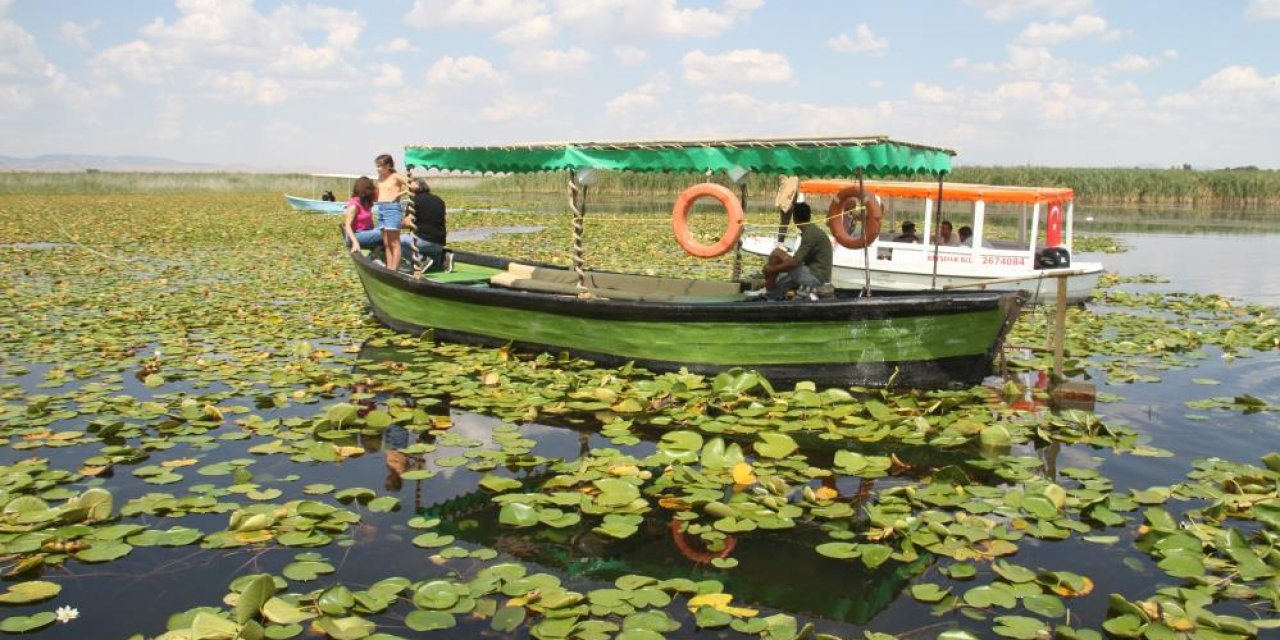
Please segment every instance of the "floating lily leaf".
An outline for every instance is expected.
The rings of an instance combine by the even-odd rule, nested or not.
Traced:
[[[765,457],[777,459],[785,458],[793,453],[799,447],[789,435],[779,433],[763,432],[758,435],[760,441],[754,444],[755,451]]]
[[[8,604],[23,604],[41,601],[54,597],[61,591],[61,586],[55,583],[45,581],[33,580],[18,583],[9,587],[0,597],[0,602]]]
[[[0,620],[0,631],[8,633],[25,633],[40,629],[53,623],[56,619],[55,612],[44,611],[28,616],[12,616]]]

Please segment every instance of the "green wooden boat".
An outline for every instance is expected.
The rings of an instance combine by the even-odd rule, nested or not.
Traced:
[[[868,295],[856,290],[837,290],[835,297],[773,302],[750,299],[740,282],[681,279],[591,271],[582,263],[580,224],[575,224],[574,265],[569,268],[518,262],[505,258],[457,252],[451,272],[406,274],[392,271],[355,252],[352,257],[376,317],[394,330],[417,333],[433,329],[435,339],[573,354],[609,367],[630,363],[650,370],[713,373],[735,367],[756,369],[774,381],[811,380],[819,384],[961,388],[979,383],[991,372],[994,358],[1026,298],[1019,292],[920,292],[904,295]],[[574,143],[509,147],[407,147],[405,165],[460,171],[568,171],[576,223],[582,219],[583,170],[771,172],[845,176],[865,171],[873,175],[944,174],[950,169],[950,151],[873,137],[806,140],[663,141],[640,143]]]

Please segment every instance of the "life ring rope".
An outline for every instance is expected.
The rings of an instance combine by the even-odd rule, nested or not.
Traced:
[[[882,211],[879,201],[870,189],[862,189],[857,186],[850,186],[838,191],[828,210],[827,224],[836,242],[842,246],[852,249],[861,249],[873,242],[879,236],[882,219]],[[862,227],[860,236],[853,236],[845,226],[845,214],[849,211],[862,211]],[[851,208],[845,205],[852,199],[859,205]]]
[[[713,258],[725,254],[737,244],[742,235],[744,216],[742,205],[735,194],[724,186],[712,183],[701,183],[684,190],[677,199],[673,209],[672,224],[677,243],[690,255],[703,258]],[[711,197],[720,202],[726,213],[726,227],[724,232],[716,243],[710,245],[699,242],[690,230],[688,217],[696,200],[704,197]]]

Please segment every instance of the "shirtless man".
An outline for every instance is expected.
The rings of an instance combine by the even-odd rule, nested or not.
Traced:
[[[374,160],[378,174],[377,189],[377,212],[384,245],[386,251],[387,267],[393,271],[398,270],[401,257],[400,230],[403,219],[403,211],[398,198],[408,189],[408,181],[404,176],[396,172],[392,156],[383,153]]]

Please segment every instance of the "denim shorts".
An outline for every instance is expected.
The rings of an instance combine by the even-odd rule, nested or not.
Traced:
[[[403,217],[403,210],[399,201],[383,201],[376,203],[376,212],[378,220],[378,228],[385,230],[393,230],[400,231]]]

